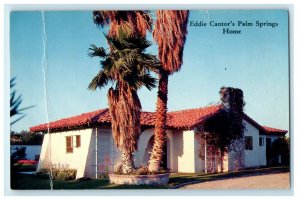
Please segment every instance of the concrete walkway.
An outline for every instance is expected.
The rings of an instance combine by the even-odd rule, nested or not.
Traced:
[[[282,173],[271,174],[263,175],[258,175],[245,177],[235,178],[230,178],[225,180],[209,181],[201,183],[193,184],[182,187],[179,189],[289,189],[290,187],[290,173],[288,172],[284,172]]]

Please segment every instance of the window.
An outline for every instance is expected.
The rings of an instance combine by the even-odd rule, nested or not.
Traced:
[[[73,142],[72,138],[74,137],[71,136],[67,136],[66,139],[66,152],[69,153],[73,153]]]
[[[245,136],[245,150],[253,150],[253,140],[252,136]]]
[[[259,139],[259,146],[264,146],[264,139],[265,138],[261,137]]]
[[[66,139],[66,152],[69,153],[73,153],[73,148],[76,147],[77,147],[77,148],[81,146],[81,139],[80,135],[76,135],[74,136],[67,136]]]

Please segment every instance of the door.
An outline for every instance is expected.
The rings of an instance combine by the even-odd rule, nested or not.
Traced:
[[[267,165],[270,165],[271,157],[271,153],[272,143],[271,138],[266,138],[266,157]]]

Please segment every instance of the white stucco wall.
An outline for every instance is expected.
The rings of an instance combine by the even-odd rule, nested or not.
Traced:
[[[146,130],[142,132],[139,138],[138,145],[138,151],[134,153],[135,158],[135,162],[136,166],[144,166],[148,165],[148,162],[150,157],[150,153],[152,149],[151,145],[148,144],[148,143],[150,139],[153,135],[154,133],[154,129],[146,129]]]
[[[53,168],[62,168],[77,169],[77,174],[76,178],[83,177],[85,172],[86,162],[92,134],[92,129],[86,129],[82,130],[70,131],[53,133],[49,134],[45,134],[41,152],[40,159],[39,168],[45,168],[51,164]],[[66,153],[66,136],[72,136],[79,135],[81,136],[81,147],[73,147],[73,153]]]
[[[194,173],[195,171],[195,135],[193,130],[188,130],[190,131],[178,131],[174,132],[174,136],[175,135],[173,139],[174,143],[174,149],[173,147],[174,153],[174,162],[178,164],[174,170],[180,172]]]
[[[44,168],[49,165],[49,159],[48,146],[49,138],[49,134],[44,134],[42,146],[40,156],[38,165],[37,170],[38,171],[42,168]]]
[[[194,137],[195,137],[194,140],[194,148],[195,146],[194,150],[195,164],[195,172],[200,173],[200,172],[204,172],[205,170],[205,165],[204,160],[200,158],[200,150],[204,152],[204,149],[202,149],[201,144],[204,144],[204,141],[201,141],[201,139],[200,134],[195,134]]]
[[[245,125],[246,130],[245,128],[244,136],[252,136],[253,140],[252,142],[253,144],[253,150],[246,150],[245,148],[245,167],[258,167],[261,165],[260,160],[261,148],[260,150],[259,143],[259,130],[247,121],[243,120],[243,122]]]
[[[113,171],[115,166],[121,159],[121,151],[117,149],[114,144],[111,129],[103,129],[99,128],[97,129],[93,129],[89,150],[88,157],[86,165],[85,176],[87,177],[96,178],[96,167],[99,175],[100,174],[107,171],[104,170]],[[152,142],[148,143],[154,134],[154,128],[150,129],[147,129],[141,133],[138,143],[138,150],[134,154],[135,167],[142,166],[147,166],[150,155],[152,148]],[[171,141],[173,137],[172,131],[167,130],[167,139],[168,143],[167,148],[167,167],[172,168],[170,165],[172,159],[171,154],[171,148],[173,148]],[[96,147],[96,136],[97,138],[97,150]],[[96,158],[96,150],[97,152],[97,161]]]
[[[174,129],[173,134],[174,135],[172,141],[173,146],[172,151],[173,155],[172,164],[172,170],[175,172],[177,172],[179,168],[178,163],[179,157],[183,156],[183,145],[182,141],[183,137],[183,132],[179,130],[175,130]]]
[[[260,151],[259,158],[259,162],[260,166],[264,166],[267,165],[266,152],[266,136],[264,135],[259,135],[259,137],[263,138],[263,146],[259,146],[259,153]]]
[[[152,146],[153,144],[151,138],[153,138],[154,134],[154,130],[152,127],[151,129],[147,129],[141,133],[138,143],[138,152],[137,150],[134,154],[135,158],[135,165],[138,166],[147,166],[150,157],[150,153],[152,150]],[[173,133],[171,130],[167,130],[167,167],[171,169],[172,169],[173,163],[172,164],[173,159],[172,155],[173,143]]]
[[[253,149],[252,151],[248,150],[245,150],[245,167],[256,167],[263,166],[267,165],[266,150],[266,138],[271,138],[272,144],[278,137],[279,139],[279,136],[273,135],[267,135],[259,134],[259,130],[252,125],[246,121],[244,121],[246,125],[245,137],[246,136],[253,136]],[[264,141],[264,142],[263,146],[259,146],[259,137],[262,137]]]
[[[63,167],[68,168],[77,169],[77,178],[85,177],[96,178],[96,174],[99,174],[114,170],[114,166],[121,160],[121,152],[116,147],[113,140],[111,129],[95,128],[91,129],[86,129],[82,130],[51,133],[49,138],[49,134],[45,134],[40,157],[39,168],[46,168],[51,162],[54,167],[61,168]],[[150,145],[148,150],[146,149],[149,141],[154,133],[154,129],[146,129],[140,136],[138,144],[138,150],[135,154],[135,165],[138,166],[144,165],[144,166],[148,165],[148,161],[150,156],[149,152],[151,151],[152,145]],[[73,153],[66,153],[66,136],[70,136],[73,135],[81,135],[81,147],[77,148],[73,147]],[[175,147],[172,142],[173,138],[172,130],[167,130],[167,167],[172,169],[171,163],[173,160],[171,156],[173,154],[171,150]]]
[[[121,161],[121,152],[116,146],[114,143],[112,135],[111,129],[96,128],[93,130],[91,146],[89,153],[90,157],[89,166],[91,166],[91,173],[88,174],[93,174],[92,176],[90,175],[90,177],[96,177],[96,169],[98,174],[98,175],[104,173],[111,172],[114,170],[114,166]],[[97,148],[96,145],[96,137],[97,139]],[[95,158],[97,153],[97,161]]]
[[[230,149],[231,149],[228,153],[228,171],[236,171],[244,168],[245,166],[245,148],[244,139],[242,138],[238,140],[236,140],[231,144]]]
[[[121,159],[121,153],[114,144],[110,128],[95,128],[61,132],[49,134],[45,134],[40,156],[39,168],[44,168],[51,163],[56,167],[72,168],[77,169],[77,178],[84,177],[96,178],[96,170],[99,174],[107,171],[113,171],[114,167]],[[204,161],[199,156],[199,151],[201,147],[199,143],[199,135],[192,130],[167,130],[167,167],[174,172],[184,172],[189,173],[200,172],[204,172]],[[252,167],[261,166],[266,164],[266,137],[272,138],[272,143],[279,136],[271,136],[259,135],[259,130],[245,120],[244,121],[246,128],[244,136],[252,136],[253,140],[253,150],[245,150],[243,164],[247,167]],[[152,128],[142,132],[139,138],[138,145],[138,150],[134,156],[136,166],[147,166],[152,148],[151,136],[152,138],[155,130]],[[81,135],[81,147],[73,149],[73,153],[66,153],[66,136]],[[230,171],[235,170],[233,163],[234,161],[232,152],[225,156],[224,165],[224,171]],[[259,137],[264,137],[264,146],[259,146]]]

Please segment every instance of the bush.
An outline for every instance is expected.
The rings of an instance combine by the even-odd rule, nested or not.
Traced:
[[[108,173],[101,173],[98,175],[98,179],[108,179]]]
[[[21,159],[25,159],[27,154],[26,153],[26,147],[21,147],[19,148],[17,147],[13,149],[15,151],[11,154],[10,159],[11,176],[12,181],[13,180],[15,176],[20,170],[22,163],[17,162]]]
[[[77,170],[73,169],[63,169],[53,168],[52,171],[52,179],[55,180],[59,180],[63,181],[68,180],[75,180],[76,178]],[[49,176],[49,169],[42,168],[37,174],[38,176],[42,177]]]
[[[13,149],[14,151],[11,156],[11,157],[17,161],[17,160],[26,159],[26,154],[27,156],[26,151],[26,147],[16,147]]]
[[[170,173],[170,169],[165,169],[161,168],[158,172],[151,172],[149,171],[147,166],[141,166],[137,168],[132,172],[125,175],[150,175],[159,174]],[[120,175],[125,174],[121,171],[123,170],[118,170],[113,173],[118,174]]]
[[[23,130],[19,133],[11,131],[10,140],[11,145],[41,145],[43,141],[43,136],[45,136],[41,133],[35,133]]]

